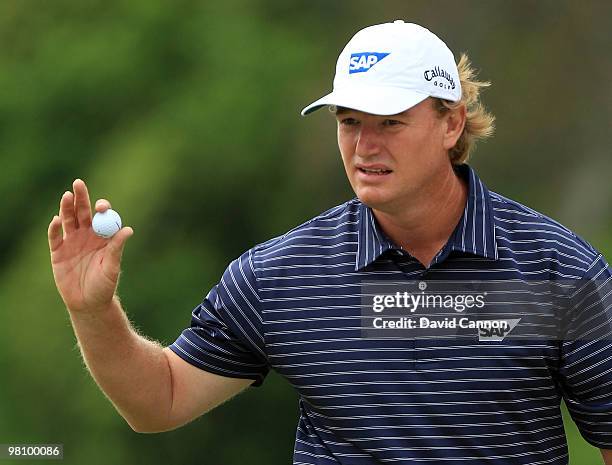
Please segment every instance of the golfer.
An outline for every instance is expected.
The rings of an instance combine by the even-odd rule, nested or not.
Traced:
[[[612,463],[612,349],[610,338],[593,338],[588,322],[609,322],[612,313],[609,287],[612,273],[602,254],[558,222],[488,189],[467,162],[476,141],[493,133],[493,118],[480,104],[479,91],[488,83],[478,82],[466,55],[457,62],[446,44],[426,28],[400,20],[359,30],[338,56],[333,91],[303,109],[304,115],[326,106],[336,114],[339,151],[356,198],[334,207],[278,237],[255,246],[230,263],[219,282],[192,311],[190,324],[169,347],[162,347],[137,334],[131,326],[116,295],[122,250],[133,229],[124,226],[109,242],[92,233],[90,200],[85,183],[77,179],[61,199],[59,216],[52,218],[48,233],[55,282],[64,302],[89,371],[126,421],[136,432],[162,432],[180,427],[251,386],[260,386],[273,368],[299,392],[299,412],[294,457],[294,465],[447,464],[568,464],[568,453],[560,406],[562,398],[586,441],[601,449],[607,465]],[[512,332],[446,338],[372,337],[363,331],[366,288],[370,282],[423,283],[457,279],[495,282],[574,280],[596,284],[570,293],[553,316],[568,320],[571,338],[543,338],[527,343],[511,337],[529,329],[519,321]],[[98,212],[111,207],[103,198],[94,205]]]

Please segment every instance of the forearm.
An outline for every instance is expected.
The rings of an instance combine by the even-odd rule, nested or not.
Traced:
[[[604,460],[604,464],[607,465],[612,465],[612,450],[610,449],[600,449],[601,451],[602,456]]]
[[[106,311],[89,314],[68,312],[85,362],[94,379],[119,412],[135,431],[157,431],[165,428],[172,402],[172,381],[167,359],[161,346],[138,335],[131,326],[117,298]]]

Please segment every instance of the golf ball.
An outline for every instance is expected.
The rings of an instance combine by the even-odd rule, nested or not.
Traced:
[[[121,219],[118,213],[111,209],[109,209],[103,212],[97,212],[94,216],[92,222],[92,226],[95,233],[97,235],[104,238],[110,238],[121,229],[122,225]]]

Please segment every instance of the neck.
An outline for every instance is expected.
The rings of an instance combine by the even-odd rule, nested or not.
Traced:
[[[448,171],[428,186],[420,191],[417,196],[411,198],[409,203],[393,211],[372,210],[383,231],[395,244],[400,246],[427,267],[446,243],[453,232],[464,211],[468,193],[468,186],[454,171],[450,165]]]

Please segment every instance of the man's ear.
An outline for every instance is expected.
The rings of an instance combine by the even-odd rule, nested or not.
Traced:
[[[443,117],[445,121],[443,139],[443,145],[446,150],[449,150],[454,147],[462,133],[466,122],[466,108],[464,104],[458,107],[450,110]]]

